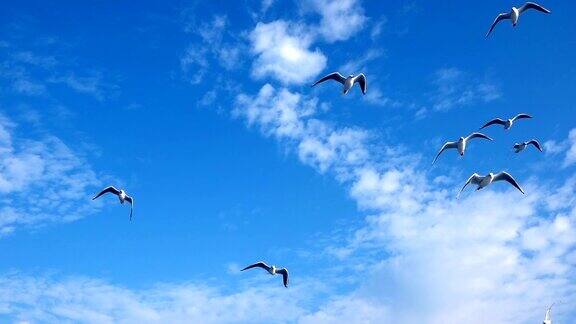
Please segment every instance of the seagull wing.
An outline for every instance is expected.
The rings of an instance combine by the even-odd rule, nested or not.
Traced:
[[[288,270],[284,268],[276,270],[276,273],[281,274],[282,274],[283,278],[283,283],[285,287],[287,287],[289,282],[289,277]]]
[[[528,2],[518,9],[520,13],[522,13],[527,10],[532,9],[545,13],[549,14],[551,11],[536,3],[532,2]]]
[[[541,146],[539,142],[536,140],[531,140],[526,143],[527,145],[532,144],[534,146],[541,152],[543,151]]]
[[[517,182],[511,175],[506,172],[501,172],[497,174],[496,174],[493,179],[494,182],[499,181],[506,181],[513,185],[515,187],[524,194],[526,194]]]
[[[506,122],[503,120],[499,118],[496,118],[488,122],[479,129],[482,129],[492,125],[498,124],[502,125],[506,125]]]
[[[514,121],[520,119],[529,119],[533,118],[532,116],[524,113],[521,113],[517,115],[511,120]]]
[[[481,138],[486,139],[492,141],[493,139],[483,134],[478,132],[474,132],[466,137],[466,140],[469,140],[475,138]]]
[[[440,151],[439,151],[434,159],[432,164],[434,164],[438,158],[444,150],[453,148],[457,148],[457,146],[458,146],[456,142],[446,142],[442,147]]]
[[[312,86],[314,86],[325,81],[330,80],[334,80],[340,83],[344,84],[346,78],[345,78],[338,72],[334,72],[325,76],[319,80],[315,82]]]
[[[511,17],[510,13],[502,13],[497,16],[486,35],[487,38],[491,33],[497,24],[502,20],[506,19],[510,19]]]
[[[263,262],[258,262],[248,266],[241,270],[242,271],[258,267],[264,269],[268,271],[270,270],[270,266]]]
[[[119,195],[121,191],[112,186],[110,186],[104,189],[94,197],[91,199],[94,200],[107,193],[112,193],[116,195]]]
[[[360,74],[354,78],[354,83],[359,83],[361,90],[363,94],[366,94],[367,90],[367,81],[365,75],[362,73]]]
[[[126,196],[125,200],[129,202],[131,206],[130,215],[130,220],[132,220],[133,211],[134,205],[134,201],[133,197],[129,196]]]
[[[471,183],[475,184],[479,184],[483,178],[476,173],[473,173],[468,179],[464,186],[462,187],[457,196],[458,199],[460,195],[467,185]]]

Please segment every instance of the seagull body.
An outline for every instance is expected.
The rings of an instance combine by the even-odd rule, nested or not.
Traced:
[[[513,125],[516,120],[523,119],[529,119],[534,117],[524,113],[521,113],[510,119],[505,120],[498,118],[496,118],[488,122],[479,129],[482,129],[495,124],[503,125],[506,130],[510,129]]]
[[[447,149],[453,149],[453,148],[457,149],[461,157],[462,156],[463,156],[465,152],[467,144],[470,139],[477,138],[481,138],[486,139],[492,141],[492,138],[489,137],[481,133],[474,132],[466,137],[461,137],[457,140],[459,141],[452,142],[450,141],[445,143],[434,159],[432,164],[434,164],[443,151]]]
[[[258,267],[264,269],[271,275],[281,274],[283,277],[283,283],[285,287],[288,287],[289,277],[287,269],[283,268],[278,268],[274,265],[270,266],[263,262],[258,262],[253,264],[252,264],[241,270],[242,271]]]
[[[555,304],[552,304],[551,306],[547,308],[544,321],[543,320],[543,324],[552,324],[551,313],[552,306]]]
[[[549,14],[551,11],[536,3],[532,2],[528,2],[519,8],[512,7],[511,11],[507,13],[502,13],[498,15],[491,26],[491,27],[486,35],[487,38],[499,22],[506,19],[510,19],[514,27],[517,25],[520,15],[527,10],[532,9],[545,13]]]
[[[343,85],[343,95],[347,94],[356,82],[360,85],[361,90],[363,94],[366,94],[367,88],[367,81],[365,76],[362,72],[358,75],[350,75],[346,78],[338,72],[334,72],[327,75],[314,83],[312,86],[314,86],[320,83],[324,82],[328,80],[335,80]]]
[[[540,144],[537,140],[531,140],[526,142],[520,143],[515,143],[514,145],[515,153],[518,153],[524,150],[528,145],[532,145],[541,152],[542,152],[542,148]]]
[[[469,178],[458,194],[458,197],[466,187],[470,183],[474,184],[478,186],[476,190],[480,190],[497,181],[506,181],[515,187],[524,194],[524,191],[512,176],[506,172],[501,172],[496,174],[490,173],[485,176],[481,176],[475,173]]]
[[[112,186],[110,186],[104,189],[94,197],[91,199],[94,200],[107,193],[111,193],[118,196],[119,200],[122,205],[125,201],[129,202],[131,206],[130,215],[130,220],[132,219],[134,200],[131,196],[127,195],[127,194],[124,190],[120,190]]]

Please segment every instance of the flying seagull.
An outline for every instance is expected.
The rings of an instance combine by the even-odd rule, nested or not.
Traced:
[[[541,152],[543,151],[541,146],[539,142],[538,141],[533,139],[529,141],[521,143],[515,143],[514,145],[515,153],[518,153],[524,150],[527,146],[531,144]]]
[[[554,303],[548,307],[545,314],[545,318],[543,322],[543,324],[552,324],[551,313],[552,305],[553,307]]]
[[[503,120],[499,118],[496,118],[488,122],[479,129],[481,129],[485,128],[491,125],[499,124],[504,126],[504,129],[510,129],[515,121],[521,119],[529,119],[534,117],[524,113],[521,113],[512,118],[507,120]]]
[[[499,22],[506,19],[510,19],[514,27],[517,25],[520,15],[526,11],[532,9],[545,13],[549,14],[551,11],[536,3],[532,2],[528,2],[519,8],[512,7],[511,11],[507,13],[502,13],[497,16],[492,25],[490,29],[486,35],[487,38]]]
[[[265,269],[270,275],[281,274],[283,277],[283,283],[286,288],[288,285],[289,279],[288,270],[284,268],[277,268],[274,265],[270,266],[263,262],[258,262],[253,264],[252,264],[241,270],[242,271],[258,267],[259,268]]]
[[[492,138],[489,137],[481,133],[475,132],[473,133],[472,133],[466,137],[461,137],[456,141],[453,142],[449,141],[444,144],[434,159],[432,164],[434,164],[443,151],[447,149],[453,149],[453,148],[457,149],[460,155],[463,156],[465,152],[467,144],[470,139],[477,138],[481,138],[486,139],[492,141]]]
[[[311,86],[314,86],[328,80],[334,80],[342,84],[343,84],[343,95],[347,94],[356,82],[360,85],[361,90],[363,94],[366,94],[367,88],[367,81],[365,75],[362,73],[356,76],[354,75],[350,75],[346,78],[342,76],[339,72],[334,72],[329,74],[317,81]]]
[[[107,193],[111,193],[118,196],[120,203],[122,204],[126,201],[130,203],[131,207],[130,214],[130,220],[132,219],[134,200],[132,197],[128,196],[124,190],[119,190],[112,186],[110,186],[104,189],[94,197],[91,199],[94,200]]]
[[[490,173],[485,176],[481,176],[475,173],[471,175],[467,181],[458,194],[458,198],[462,192],[466,187],[470,183],[474,184],[478,186],[476,190],[479,190],[489,185],[494,182],[499,181],[506,181],[515,187],[524,194],[523,190],[512,176],[506,172],[501,172],[496,174]]]

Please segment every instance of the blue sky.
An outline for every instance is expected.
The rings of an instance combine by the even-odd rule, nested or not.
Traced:
[[[544,3],[553,14],[525,13],[516,28],[505,22],[487,39],[483,38],[496,14],[519,4],[490,1],[471,11],[459,1],[388,1],[381,3],[356,0],[245,1],[234,5],[209,1],[129,4],[100,1],[51,4],[32,0],[0,5],[0,317],[2,323],[84,322],[89,323],[265,323],[535,323],[543,319],[545,306],[558,301],[552,313],[559,324],[575,321],[576,219],[576,129],[574,125],[576,22],[569,16],[576,4],[552,0]],[[493,126],[485,131],[495,142],[472,142],[463,158],[448,150],[432,168],[431,161],[443,142],[467,135],[493,117],[509,118],[520,112],[531,113],[535,119],[519,121],[509,132]],[[525,189],[525,196],[500,183],[477,193],[470,189],[457,201],[455,195],[471,173],[510,171]],[[363,97],[356,88],[344,97],[336,83],[310,87],[316,78],[338,69],[342,74],[366,73],[369,93]],[[282,288],[278,279],[259,272],[238,273],[244,265],[260,260],[288,268],[292,276],[290,289]],[[109,183],[126,189],[136,200],[133,223],[128,221],[128,209],[111,196],[92,203],[91,196]],[[530,150],[514,155],[512,144],[534,138],[544,143],[545,153]]]

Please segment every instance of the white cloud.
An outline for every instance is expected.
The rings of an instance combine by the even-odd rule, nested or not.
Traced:
[[[243,48],[243,44],[239,42],[233,43],[225,41],[226,31],[229,26],[229,22],[227,16],[215,15],[211,21],[205,22],[193,28],[189,27],[187,31],[194,31],[201,39],[201,43],[194,43],[189,46],[180,60],[181,69],[188,77],[191,83],[197,84],[203,81],[210,68],[212,59],[216,60],[220,66],[228,70],[232,70],[236,68],[242,57]]]
[[[321,173],[330,168],[342,171],[338,176],[346,176],[346,170],[338,164],[353,165],[360,164],[366,160],[368,153],[363,144],[369,136],[368,132],[361,130],[349,128],[336,129],[329,124],[310,117],[319,110],[317,99],[308,99],[297,93],[293,93],[286,89],[277,90],[267,83],[262,87],[257,96],[238,95],[234,116],[246,118],[249,125],[259,126],[264,134],[295,144],[299,157],[303,163],[316,167]]]
[[[571,301],[576,291],[574,271],[576,261],[575,252],[576,200],[561,198],[574,196],[576,187],[568,182],[558,188],[546,188],[533,182],[525,186],[528,193],[525,197],[510,189],[503,191],[497,185],[480,192],[470,192],[461,200],[454,199],[457,188],[436,187],[429,184],[438,174],[429,175],[392,149],[374,155],[370,136],[344,140],[347,144],[335,150],[315,143],[329,143],[331,138],[347,130],[315,118],[314,102],[284,89],[277,91],[267,84],[257,97],[241,96],[244,109],[240,115],[246,117],[250,125],[260,126],[265,134],[272,135],[296,150],[302,161],[317,168],[321,172],[333,172],[338,179],[351,186],[350,194],[362,208],[376,213],[366,219],[367,223],[350,237],[347,244],[337,242],[327,250],[342,258],[343,265],[358,259],[365,267],[356,270],[361,278],[359,287],[349,296],[324,305],[316,314],[308,314],[307,318],[331,323],[344,316],[343,310],[361,300],[370,300],[375,307],[367,306],[365,314],[359,312],[348,322],[360,322],[375,309],[381,310],[383,317],[386,309],[394,309],[396,323],[487,323],[534,322],[541,319],[543,306],[557,300]],[[574,317],[574,302],[556,309],[566,319]],[[314,152],[312,163],[301,157],[307,149]],[[446,71],[440,78],[453,79],[458,72]],[[317,124],[312,128],[324,128],[325,132],[310,132],[311,124]],[[361,157],[357,159],[341,158],[349,155]],[[362,130],[354,130],[362,134],[369,134]]]
[[[300,304],[307,302],[310,295],[309,291],[318,290],[317,286],[293,286],[288,289],[280,286],[271,288],[270,283],[253,285],[237,293],[224,293],[220,289],[193,284],[160,284],[151,288],[140,290],[132,290],[103,281],[87,278],[73,278],[53,279],[49,277],[39,277],[35,278],[18,274],[11,274],[0,277],[0,319],[36,322],[124,323],[281,323],[294,322],[305,313]]]
[[[363,28],[367,19],[364,14],[363,8],[358,0],[342,0],[338,1],[324,0],[310,0],[311,5],[321,16],[319,31],[326,41],[331,42],[346,40]]]
[[[310,31],[307,26],[280,20],[269,23],[258,23],[254,29],[250,34],[251,48],[252,52],[257,56],[253,63],[252,72],[253,76],[259,79],[269,76],[274,78],[284,84],[302,84],[310,81],[315,76],[324,69],[326,62],[326,57],[318,50],[310,50],[314,35]]]
[[[568,140],[567,138],[568,143],[568,147],[564,163],[565,167],[573,164],[576,163],[576,129],[572,129],[569,133]]]
[[[268,11],[271,7],[274,4],[275,0],[262,0],[261,5],[261,12],[264,13]]]
[[[565,152],[565,155],[562,166],[567,167],[573,165],[576,161],[576,127],[575,129],[570,130],[566,139],[561,141],[549,140],[543,143],[545,153],[551,155],[557,155]]]
[[[101,75],[97,73],[95,74],[84,76],[79,76],[73,73],[70,73],[64,76],[54,77],[49,79],[49,82],[54,83],[59,83],[63,84],[67,86],[71,89],[79,93],[90,95],[101,101],[104,97],[105,89],[107,87],[102,81]]]
[[[434,110],[443,111],[480,102],[488,103],[501,97],[501,93],[497,86],[487,81],[475,80],[469,75],[462,71],[456,68],[442,68],[435,72],[433,83],[436,87],[435,91],[432,95],[432,103]]]
[[[89,197],[88,188],[98,184],[95,174],[86,163],[59,139],[53,136],[48,136],[41,139],[24,139],[14,135],[18,126],[3,116],[0,119],[0,192],[2,196],[0,210],[0,231],[5,234],[12,231],[18,226],[37,226],[53,222],[68,222],[82,217],[94,211],[94,205],[90,206],[86,202]]]

